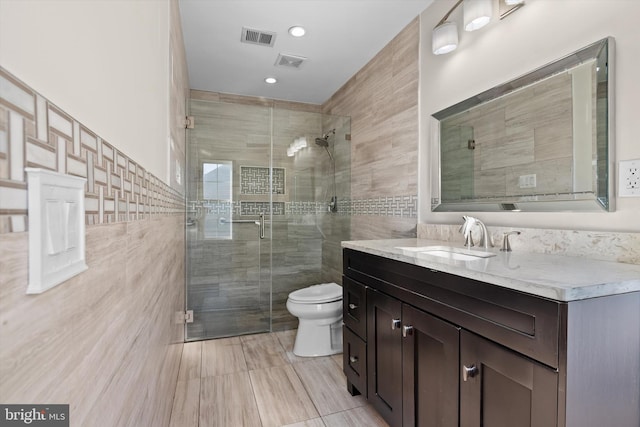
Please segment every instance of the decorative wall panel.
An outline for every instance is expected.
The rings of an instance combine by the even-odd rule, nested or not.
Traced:
[[[6,71],[0,67],[0,233],[26,231],[27,189],[25,167],[37,167],[86,178],[85,196],[86,220],[87,225],[142,220],[154,215],[179,214],[184,208],[182,195],[134,161]]]

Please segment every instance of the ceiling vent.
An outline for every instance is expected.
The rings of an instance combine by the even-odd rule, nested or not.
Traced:
[[[302,64],[307,58],[299,56],[279,54],[275,63],[276,66],[288,67],[293,68],[299,68]]]
[[[272,47],[275,41],[276,33],[252,29],[245,27],[242,28],[241,42],[246,43],[255,44],[270,47]]]

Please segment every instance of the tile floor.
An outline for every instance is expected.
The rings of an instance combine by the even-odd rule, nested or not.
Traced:
[[[294,356],[292,351],[296,330],[187,343],[184,346],[170,424],[171,427],[280,427],[382,427],[389,426],[361,396],[352,397],[346,390],[346,380],[342,370],[342,355],[314,358],[302,358]]]

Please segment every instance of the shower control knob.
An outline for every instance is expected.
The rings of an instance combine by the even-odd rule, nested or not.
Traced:
[[[349,304],[348,305],[348,306],[350,310],[354,310],[359,307],[355,304],[351,303]]]

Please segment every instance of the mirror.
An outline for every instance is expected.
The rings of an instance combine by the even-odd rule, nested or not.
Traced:
[[[606,38],[523,76],[477,95],[432,115],[431,193],[432,211],[613,211],[612,128],[610,124],[612,112],[612,38]]]

